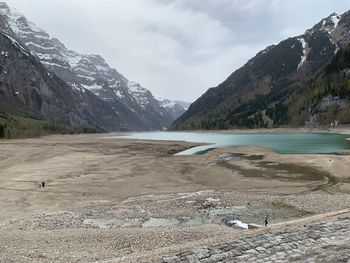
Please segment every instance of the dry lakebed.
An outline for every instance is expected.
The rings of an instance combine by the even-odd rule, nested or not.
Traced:
[[[8,140],[0,141],[0,262],[128,262],[142,255],[155,255],[227,240],[250,231],[244,229],[245,224],[263,225],[265,217],[269,214],[269,224],[274,224],[324,213],[350,208],[350,155],[280,154],[266,148],[241,146],[214,149],[199,155],[176,155],[174,154],[202,144],[179,141],[155,141],[107,138],[103,135],[68,135],[43,137],[38,139]]]

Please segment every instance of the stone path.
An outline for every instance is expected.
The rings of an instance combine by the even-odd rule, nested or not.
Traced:
[[[320,222],[309,223],[305,225],[291,226],[286,228],[270,229],[261,232],[251,236],[247,236],[236,240],[220,244],[182,252],[177,254],[156,259],[148,262],[157,263],[175,263],[186,262],[190,263],[201,262],[205,263],[224,262],[253,262],[257,263],[282,262],[341,262],[350,263],[350,215],[344,216],[334,219],[326,219]]]

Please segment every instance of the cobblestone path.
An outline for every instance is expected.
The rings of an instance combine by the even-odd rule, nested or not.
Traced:
[[[343,262],[350,263],[350,216],[343,216],[336,219],[327,219],[321,222],[315,222],[304,225],[292,226],[281,229],[269,229],[251,236],[243,237],[236,240],[220,244],[182,252],[175,255],[159,258],[149,262],[156,263],[175,263],[186,262],[190,263],[199,262],[207,263],[222,262],[252,262],[256,263],[263,262],[265,263],[274,262]]]

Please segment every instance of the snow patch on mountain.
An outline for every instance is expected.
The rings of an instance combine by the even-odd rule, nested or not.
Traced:
[[[84,93],[85,92],[85,88],[84,88],[78,84],[73,82],[73,83],[68,82],[67,84],[73,89],[73,91],[81,93]]]
[[[174,101],[174,102],[181,106],[187,111],[189,108],[191,104],[190,102],[181,101],[177,100]]]
[[[334,54],[336,54],[340,48],[339,47],[338,45],[334,40],[330,34],[329,39],[330,41],[334,46],[335,47]]]
[[[140,84],[136,82],[130,81],[128,83],[128,87],[131,92],[135,94],[144,94],[148,92],[149,91],[144,88],[142,88]]]
[[[167,110],[167,112],[171,114],[175,120],[176,119],[179,118],[182,114],[186,112],[190,104],[186,102],[173,100],[158,98],[158,100],[161,106],[162,107]]]
[[[92,92],[97,91],[103,89],[103,86],[97,84],[89,85],[83,85],[85,84],[81,85],[86,89],[92,91]]]
[[[81,59],[82,59],[81,55],[75,52],[73,52],[68,55],[70,56],[66,56],[66,58],[68,62],[73,68],[78,66]]]
[[[55,63],[46,61],[42,61],[43,64],[46,65],[50,66],[59,67],[67,69],[70,69],[70,67],[65,66]]]
[[[77,77],[92,81],[95,81],[95,78],[89,76],[83,75],[77,75]]]
[[[176,106],[177,105],[179,105],[174,101],[166,99],[158,98],[158,102],[159,101],[161,106],[165,108],[172,108]]]
[[[337,26],[340,20],[340,16],[336,14],[332,16],[331,15],[331,19],[333,23],[334,24],[333,29],[331,32],[335,31],[334,30]]]
[[[130,80],[127,84],[128,88],[130,92],[137,101],[140,106],[145,109],[147,105],[148,105],[151,103],[151,99],[154,99],[153,95],[146,89],[142,87],[141,86],[139,83],[131,81]]]
[[[303,56],[301,56],[301,60],[299,64],[298,65],[297,70],[299,70],[302,66],[306,60],[307,58],[307,43],[303,37],[297,39],[300,41],[300,42],[302,46],[303,50]]]
[[[336,28],[337,27],[341,17],[335,13],[333,14],[327,18],[326,18],[321,21],[322,23],[320,30],[322,30],[330,34],[332,34],[332,33]]]
[[[172,100],[166,99],[159,97],[157,99],[162,107],[167,108],[171,107],[178,106],[182,107],[184,110],[188,110],[188,109],[191,104],[191,103],[183,101],[177,100]]]
[[[125,96],[120,92],[122,91],[118,90],[117,90],[115,93],[117,97],[122,98]]]

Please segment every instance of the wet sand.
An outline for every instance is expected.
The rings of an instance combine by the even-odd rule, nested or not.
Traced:
[[[272,224],[313,214],[350,208],[350,181],[348,173],[350,166],[350,156],[302,155],[281,155],[264,148],[243,147],[216,149],[203,155],[189,156],[176,156],[173,154],[199,144],[183,142],[142,141],[119,139],[107,139],[100,135],[74,135],[70,136],[50,136],[37,139],[0,141],[0,236],[0,263],[5,260],[47,262],[87,262],[115,260],[119,258],[177,246],[189,246],[209,239],[222,240],[241,233],[239,229],[226,226],[228,220],[239,219],[248,223],[262,223],[266,213],[270,213]],[[41,182],[47,183],[44,188],[39,187]]]

